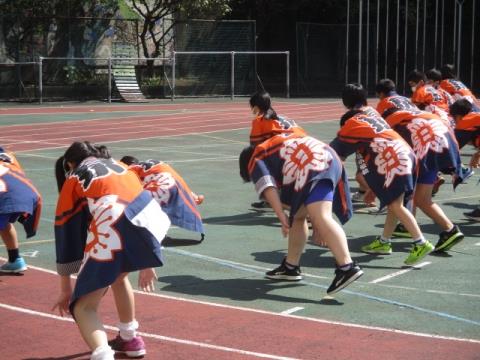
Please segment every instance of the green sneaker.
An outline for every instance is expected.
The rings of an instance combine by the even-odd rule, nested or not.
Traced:
[[[411,236],[410,234],[404,226],[403,224],[399,223],[395,228],[392,234],[393,236],[401,238],[411,238]]]
[[[412,249],[411,250],[409,255],[404,262],[407,265],[412,265],[423,259],[424,257],[434,250],[434,246],[428,241],[421,245],[415,244],[414,244]]]
[[[380,241],[380,237],[378,235],[373,242],[367,245],[361,247],[362,252],[364,252],[370,254],[377,254],[388,255],[392,253],[392,248],[391,243],[384,243]]]

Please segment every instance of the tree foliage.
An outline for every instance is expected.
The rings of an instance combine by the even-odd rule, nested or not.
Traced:
[[[144,56],[148,58],[154,58],[159,56],[161,51],[161,46],[165,44],[165,40],[177,21],[180,19],[190,18],[203,19],[216,19],[226,14],[231,11],[229,4],[230,0],[131,0],[132,7],[137,11],[142,18],[143,22],[139,36],[141,41],[142,48]],[[168,25],[159,31],[156,26],[162,22],[166,23],[169,18]],[[153,44],[152,48],[148,44]],[[172,40],[168,37],[168,41]]]
[[[17,59],[18,53],[24,49],[28,49],[34,45],[36,36],[44,36],[53,25],[57,30],[58,37],[55,41],[56,47],[53,51],[52,55],[65,56],[64,50],[70,40],[73,42],[79,37],[81,42],[82,32],[72,34],[69,30],[71,24],[71,19],[95,17],[113,17],[118,7],[118,0],[0,0],[0,32],[2,32],[8,56]],[[67,38],[66,34],[72,35],[72,39]]]

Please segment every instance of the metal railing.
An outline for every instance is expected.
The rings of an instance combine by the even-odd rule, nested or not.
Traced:
[[[112,57],[96,58],[70,57],[39,57],[37,61],[29,62],[7,63],[0,63],[0,65],[13,67],[21,65],[29,65],[38,66],[38,102],[43,103],[45,99],[45,67],[48,61],[62,61],[69,63],[76,61],[85,61],[96,62],[97,68],[106,71],[106,84],[107,90],[106,99],[110,104],[112,100],[112,93],[113,89],[112,84],[114,80],[114,74],[115,66],[122,65],[127,65],[123,62],[130,61],[131,66],[137,66],[152,61],[157,64],[166,65],[171,67],[171,79],[169,80],[167,74],[163,72],[167,85],[171,92],[170,98],[172,99],[184,97],[177,94],[177,75],[176,68],[178,64],[179,56],[186,55],[230,55],[229,96],[232,100],[241,94],[235,94],[235,76],[236,72],[235,63],[236,56],[241,55],[250,55],[255,56],[255,76],[260,80],[256,67],[256,55],[281,55],[285,56],[285,71],[284,75],[285,79],[285,97],[290,98],[290,51],[190,51],[173,51],[171,57],[165,58],[155,58],[151,59],[147,58]],[[263,87],[263,83],[259,84]]]

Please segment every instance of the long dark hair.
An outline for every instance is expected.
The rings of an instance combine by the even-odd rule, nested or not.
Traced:
[[[85,159],[92,156],[98,158],[103,158],[107,159],[111,157],[110,153],[106,146],[102,145],[91,144],[88,140],[83,142],[74,142],[65,152],[64,156],[65,162],[69,162],[73,163],[77,166]]]
[[[442,79],[455,79],[456,77],[454,65],[450,64],[445,64],[441,69]]]
[[[277,119],[278,115],[272,107],[271,104],[271,99],[270,94],[264,91],[260,91],[251,96],[249,103],[251,107],[257,106],[265,119]]]
[[[138,164],[139,162],[139,161],[136,157],[129,155],[125,155],[119,160],[122,162],[127,165]]]
[[[55,165],[55,174],[57,185],[58,191],[60,192],[66,180],[66,175],[67,169],[65,169],[65,159],[63,155],[56,160]]]
[[[85,159],[92,156],[98,158],[103,158],[107,159],[111,158],[110,153],[106,146],[102,145],[91,144],[88,140],[83,142],[75,142],[65,151],[64,155],[58,158],[55,163],[55,174],[58,190],[60,192],[66,180],[66,173],[70,170],[67,165],[67,162],[71,162],[77,166]]]
[[[240,176],[244,181],[245,182],[250,182],[251,180],[248,168],[249,163],[253,155],[255,148],[255,147],[251,145],[252,146],[245,147],[240,154],[239,159],[239,164]]]

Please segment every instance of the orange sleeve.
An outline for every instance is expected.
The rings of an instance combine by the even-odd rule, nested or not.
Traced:
[[[425,90],[425,86],[423,86],[416,90],[412,96],[412,102],[417,105],[426,105],[431,104],[432,100],[433,100],[431,94],[430,94]]]
[[[461,120],[457,122],[455,128],[458,130],[468,130],[472,131],[480,129],[480,113],[470,113],[466,115],[461,119]]]
[[[455,88],[450,82],[448,79],[445,79],[440,82],[440,88],[444,90],[450,94],[450,95],[454,95],[455,93]]]

